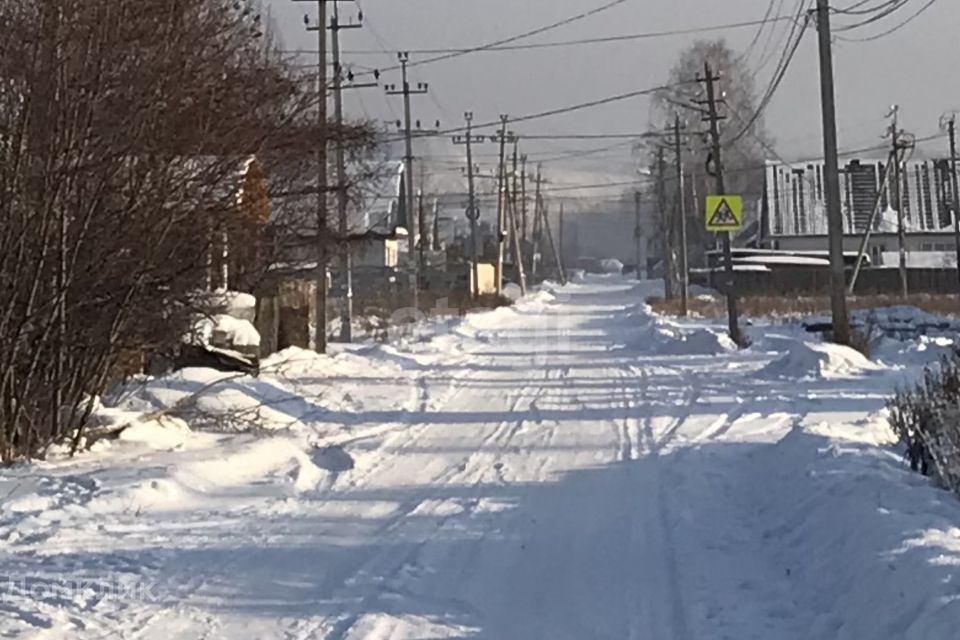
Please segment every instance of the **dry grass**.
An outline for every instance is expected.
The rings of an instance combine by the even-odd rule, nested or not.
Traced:
[[[787,319],[798,318],[815,314],[825,314],[830,312],[830,299],[826,296],[752,296],[739,298],[739,307],[742,314],[749,317],[777,317]],[[866,309],[904,305],[912,306],[933,314],[952,317],[960,312],[960,295],[950,294],[917,294],[909,296],[905,301],[899,296],[883,295],[848,297],[848,305],[851,310]],[[710,298],[690,298],[688,306],[691,315],[709,318],[721,318],[726,316],[726,303],[724,297]],[[666,315],[680,315],[680,300],[667,301],[661,298],[652,298],[648,301],[656,312]]]

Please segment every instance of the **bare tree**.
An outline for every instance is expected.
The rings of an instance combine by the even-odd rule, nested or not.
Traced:
[[[0,5],[0,22],[7,27],[0,43],[0,291],[5,292],[0,311],[0,460],[41,454],[50,443],[69,437],[77,446],[94,399],[112,379],[122,358],[146,347],[177,344],[199,312],[207,311],[211,300],[202,294],[212,242],[223,233],[240,233],[254,246],[268,236],[263,217],[264,193],[254,193],[239,170],[251,156],[263,156],[261,169],[268,172],[285,149],[293,156],[305,154],[306,143],[297,130],[317,101],[301,73],[288,67],[262,42],[259,16],[249,6],[225,0],[8,0]]]
[[[704,249],[713,248],[713,237],[706,232],[702,223],[704,197],[711,193],[713,181],[708,172],[710,144],[701,125],[700,113],[686,107],[704,99],[702,85],[695,80],[704,75],[704,63],[709,62],[713,70],[721,74],[720,87],[724,94],[722,136],[727,187],[730,192],[744,195],[748,202],[762,196],[764,150],[772,147],[773,142],[766,131],[762,115],[755,117],[758,108],[754,74],[741,55],[732,49],[724,39],[712,40],[698,40],[685,50],[670,71],[667,84],[670,88],[655,94],[651,112],[651,126],[661,129],[672,123],[677,111],[687,123],[685,135],[690,151],[686,164],[687,201],[689,242],[692,264],[701,263]],[[669,212],[676,209],[676,190],[674,172],[667,170],[666,200]],[[672,154],[668,153],[669,163],[674,161]]]

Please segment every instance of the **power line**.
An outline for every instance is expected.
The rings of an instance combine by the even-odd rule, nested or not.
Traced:
[[[868,42],[875,41],[890,35],[904,28],[922,15],[927,11],[935,4],[937,0],[927,0],[929,1],[909,17],[895,26],[877,34],[871,36],[859,38],[849,38],[843,37],[842,40],[848,42]]]
[[[609,43],[690,35],[752,27],[760,25],[789,20],[789,17],[776,17],[765,21],[747,21],[689,28],[645,32],[541,43],[514,45],[484,46],[460,48],[438,48],[410,49],[409,53],[423,55],[454,54],[458,55],[479,52],[514,51],[532,50]],[[352,50],[344,52],[353,55],[378,55],[383,52],[376,50]],[[309,53],[309,51],[298,50],[294,53]],[[431,61],[427,59],[419,64],[426,64]]]
[[[541,119],[592,108],[636,97],[654,94],[668,89],[695,83],[692,81],[681,82],[632,91],[581,103],[571,106],[553,109],[510,118],[511,124]],[[438,131],[432,135],[444,136],[465,131],[465,127],[457,127]],[[473,126],[477,129],[489,128],[499,125],[496,120]],[[399,140],[399,139],[387,139],[382,142],[388,143]]]
[[[488,50],[495,47],[507,45],[520,40],[551,31],[601,13],[625,3],[628,0],[613,0],[595,8],[538,28],[513,36],[467,49],[449,52],[430,58],[410,63],[410,67],[421,66],[451,59],[472,53]],[[387,68],[381,71],[391,71],[400,67],[395,66]]]
[[[730,143],[740,140],[751,131],[766,110],[780,86],[793,60],[809,24],[809,20],[804,16],[806,3],[802,2],[797,16],[797,20],[804,19],[798,31],[795,24],[776,70],[767,89],[753,114],[745,123],[743,128],[733,138]],[[790,38],[794,39],[791,43]]]

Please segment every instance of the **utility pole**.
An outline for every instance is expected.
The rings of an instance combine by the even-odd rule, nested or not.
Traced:
[[[829,0],[817,0],[817,18],[824,146],[824,183],[828,223],[830,265],[831,269],[831,301],[833,340],[839,344],[850,345],[851,335],[846,296],[846,269],[843,252],[843,227],[839,167],[832,43]]]
[[[558,225],[558,241],[557,246],[558,254],[562,259],[565,249],[565,225],[564,206],[562,201],[559,208]],[[546,211],[544,211],[544,220],[548,222]]]
[[[551,253],[553,257],[561,284],[563,285],[567,284],[566,276],[559,247],[554,243],[553,236],[549,220],[548,211],[543,201],[541,195],[540,206],[543,227],[546,232]],[[561,203],[560,210],[560,228],[563,229],[563,206]]]
[[[466,112],[464,115],[466,123],[466,136],[455,136],[452,141],[456,144],[465,144],[467,159],[467,172],[469,196],[466,215],[470,223],[473,285],[471,294],[475,297],[480,295],[480,274],[479,270],[480,252],[478,222],[480,214],[476,196],[472,150],[472,144],[482,142],[486,139],[480,136],[474,137],[472,133],[473,112]]]
[[[681,131],[682,125],[679,113],[676,113],[673,131],[674,135],[674,149],[676,156],[677,207],[679,212],[680,276],[681,315],[685,317],[688,313],[689,285],[689,272],[687,238],[687,218],[683,159],[681,141]]]
[[[418,249],[418,273],[422,279],[426,269],[427,230],[426,219],[424,204],[424,194],[421,187],[417,192],[417,226],[419,230]]]
[[[506,236],[505,226],[506,222],[506,165],[506,144],[513,141],[514,136],[506,130],[509,119],[508,115],[501,115],[501,129],[498,135],[492,139],[500,144],[498,178],[498,212],[496,232],[497,236],[497,260],[495,270],[496,294],[502,296],[503,288],[503,277],[504,243]]]
[[[665,153],[663,148],[659,147],[657,151],[658,197],[658,203],[663,231],[662,238],[662,262],[664,285],[664,295],[667,300],[673,300],[676,296],[674,286],[674,257],[672,225],[667,211],[666,198],[666,176]]]
[[[717,195],[725,195],[726,191],[724,179],[722,156],[722,147],[719,126],[720,118],[717,107],[718,103],[715,84],[720,78],[714,75],[710,63],[706,62],[704,66],[705,75],[702,81],[706,84],[707,94],[707,99],[706,103],[712,143],[712,155]],[[731,243],[729,232],[721,232],[725,263],[727,308],[728,314],[728,327],[730,338],[741,347],[744,343],[739,324]]]
[[[402,72],[402,87],[398,90],[395,85],[389,85],[386,89],[387,95],[402,95],[404,104],[405,164],[406,203],[408,234],[408,252],[412,276],[411,280],[413,307],[419,309],[419,266],[417,256],[417,235],[418,231],[416,221],[413,176],[412,122],[410,96],[428,93],[429,87],[427,83],[418,83],[416,90],[411,88],[408,79],[409,52],[399,52],[398,57]]]
[[[513,153],[513,175],[509,214],[510,233],[512,240],[514,258],[517,281],[522,295],[526,295],[527,288],[523,262],[523,255],[521,244],[520,232],[518,228],[518,213],[517,209],[518,199],[518,177],[517,173],[518,163],[518,140],[515,138]]]
[[[641,195],[640,191],[635,191],[634,195],[635,205],[635,227],[634,231],[636,254],[636,277],[638,281],[643,280],[645,268],[643,257],[643,250],[644,236],[642,228],[641,209]]]
[[[326,95],[327,91],[327,0],[315,0],[317,5],[317,23],[311,26],[309,16],[304,17],[307,31],[316,31],[318,40],[317,91],[316,138],[317,186],[316,219],[316,241],[317,263],[315,275],[315,299],[316,311],[314,341],[314,347],[317,352],[323,354],[327,353],[327,302],[328,298],[327,275],[328,256],[327,251],[328,236],[327,221],[328,216],[326,199],[328,190],[327,175],[327,144],[328,140]]]
[[[352,342],[353,302],[352,249],[347,239],[349,230],[347,210],[348,206],[345,149],[342,133],[343,127],[343,101],[344,77],[341,59],[340,39],[339,32],[344,29],[357,29],[362,27],[360,23],[341,25],[339,18],[338,3],[334,2],[330,27],[334,61],[333,70],[335,117],[338,132],[336,146],[338,214],[338,231],[340,247],[340,265],[344,282],[344,301],[341,311],[341,322],[340,341],[347,343]],[[356,88],[377,86],[377,82],[376,83],[354,84],[349,88]]]
[[[528,213],[526,188],[527,180],[527,173],[526,169],[527,159],[527,155],[521,155],[521,188],[520,192],[521,212],[520,225],[521,223],[521,246],[525,245],[528,239]]]
[[[543,230],[540,212],[541,203],[542,165],[537,166],[536,182],[534,200],[534,214],[533,227],[530,239],[533,249],[531,259],[531,278],[536,279],[539,265],[542,260],[542,238]]]
[[[864,259],[874,227],[875,221],[880,212],[880,208],[886,191],[888,190],[891,179],[891,174],[896,161],[895,156],[891,153],[888,158],[883,177],[880,183],[872,212],[859,246],[857,257],[847,290],[849,295],[854,295],[856,290],[856,284],[858,280]]]
[[[442,251],[442,245],[440,239],[440,210],[439,199],[435,197],[432,205],[433,229],[431,236],[431,249],[434,251]]]
[[[899,271],[901,283],[901,295],[905,299],[909,296],[909,290],[906,251],[906,236],[905,219],[903,207],[900,151],[901,147],[899,124],[899,105],[893,105],[890,112],[891,123],[888,133],[891,137],[892,145],[892,156],[894,163],[894,188],[893,201],[896,206],[897,213],[898,233]]]
[[[960,188],[958,188],[957,161],[958,162],[956,138],[956,114],[950,114],[946,119],[946,124],[949,132],[950,148],[950,164],[951,182],[950,187],[952,191],[952,204],[954,227],[954,234],[956,249],[958,278],[960,278]]]

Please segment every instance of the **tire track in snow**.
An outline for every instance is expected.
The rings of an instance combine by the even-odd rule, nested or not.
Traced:
[[[505,411],[510,417],[499,421],[493,430],[481,439],[479,446],[464,457],[460,464],[450,464],[443,473],[427,482],[421,482],[425,491],[404,504],[400,512],[392,516],[389,523],[377,532],[375,539],[400,537],[403,528],[410,525],[409,518],[433,501],[438,501],[449,485],[461,483],[472,485],[474,497],[461,502],[462,512],[439,518],[431,526],[431,531],[405,553],[398,556],[395,549],[388,548],[368,559],[347,580],[348,586],[344,593],[336,594],[335,598],[356,602],[356,612],[332,621],[324,640],[345,640],[355,626],[363,620],[365,614],[372,610],[371,602],[383,595],[382,591],[367,589],[364,583],[372,579],[378,584],[398,583],[405,569],[417,565],[416,560],[443,530],[444,526],[453,518],[469,517],[479,502],[479,488],[483,485],[484,477],[492,470],[499,481],[504,482],[502,459],[511,442],[522,429],[526,420],[511,417],[524,403],[533,403],[545,393],[542,381],[519,388]],[[459,603],[461,612],[467,607],[467,603]],[[546,370],[545,377],[549,379],[551,370]],[[418,435],[423,435],[427,429],[421,429]]]
[[[674,418],[675,424],[659,437],[654,432],[653,424],[654,414],[654,400],[650,391],[649,372],[641,367],[639,374],[642,401],[649,410],[644,419],[640,433],[641,443],[645,457],[644,463],[649,466],[649,491],[653,492],[654,508],[653,513],[647,512],[643,524],[648,540],[654,540],[652,559],[660,562],[665,583],[665,592],[649,579],[644,582],[647,591],[654,590],[653,594],[648,593],[648,603],[664,600],[663,604],[668,616],[667,620],[662,620],[657,606],[648,606],[648,616],[652,618],[655,624],[654,634],[645,637],[668,637],[674,640],[688,640],[692,639],[683,600],[674,538],[668,532],[671,520],[660,461],[660,452],[673,436],[677,433],[691,413],[690,402],[686,403],[687,411],[679,417]],[[698,392],[692,388],[689,392],[691,401]],[[670,633],[661,633],[668,629]]]

